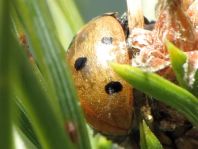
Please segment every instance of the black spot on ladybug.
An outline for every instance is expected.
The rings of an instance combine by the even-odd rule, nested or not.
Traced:
[[[74,66],[77,71],[83,69],[81,68],[85,67],[86,61],[87,63],[87,58],[85,57],[78,57],[80,58],[76,59]]]
[[[105,44],[112,44],[113,40],[113,38],[111,37],[103,37],[101,40],[102,43]]]
[[[117,81],[112,81],[108,83],[105,87],[105,89],[106,93],[112,95],[110,94],[116,93],[121,91],[123,87],[121,83]]]

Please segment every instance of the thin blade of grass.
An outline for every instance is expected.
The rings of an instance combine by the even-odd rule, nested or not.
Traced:
[[[75,1],[70,0],[64,1],[66,0],[58,0],[56,1],[52,0],[48,0],[49,7],[56,26],[59,39],[64,48],[64,50],[67,50],[68,46],[71,41],[73,37],[83,24],[83,22],[78,11],[74,2]]]
[[[145,121],[141,121],[143,122],[140,125],[140,145],[141,149],[163,149],[163,148],[160,142],[159,141],[150,129],[146,124]]]
[[[27,34],[29,40],[29,44],[31,49],[35,54],[36,59],[40,69],[49,87],[49,91],[55,93],[59,102],[64,116],[64,120],[65,124],[72,122],[76,128],[77,136],[77,140],[76,145],[80,148],[86,148],[86,149],[90,148],[87,131],[85,125],[84,120],[82,116],[82,112],[78,103],[78,101],[69,70],[69,68],[65,61],[65,56],[64,51],[60,44],[56,35],[57,35],[51,15],[47,6],[47,1],[43,0],[15,0],[14,6],[18,16],[20,19]]]
[[[53,100],[54,97],[53,92],[49,92],[48,89],[49,89],[40,71],[32,57],[28,48],[28,42],[26,37],[24,33],[24,30],[16,16],[16,14],[12,8],[12,17],[13,21],[12,21],[16,34],[16,39],[17,37],[20,41],[20,43],[24,49],[24,50],[29,57],[29,62],[31,63],[31,67],[37,80],[39,80],[39,82],[42,88],[46,94],[49,98],[49,100],[52,104],[54,109],[58,111],[60,110],[57,104],[59,104],[54,102],[57,100]],[[27,142],[27,139],[38,148],[41,148],[41,146],[37,136],[33,128],[31,119],[26,111],[24,106],[26,106],[21,103],[21,99],[24,98],[19,96],[21,95],[16,93],[15,96],[15,102],[17,110],[17,112],[16,116],[17,116],[15,124],[18,129],[20,129],[20,132],[24,134],[22,135],[25,136]],[[23,136],[22,140],[24,138]]]
[[[25,52],[28,55],[29,59],[30,64],[31,62],[31,67],[37,80],[39,80],[39,82],[42,88],[48,96],[50,101],[52,102],[53,108],[59,111],[60,110],[57,106],[57,104],[59,104],[54,102],[57,101],[52,99],[55,98],[53,92],[49,92],[48,89],[49,89],[38,67],[32,57],[28,48],[29,45],[28,44],[27,38],[25,34],[24,30],[17,16],[16,12],[12,9],[12,25],[16,34],[15,33],[15,38],[18,38],[20,42],[20,44],[23,48]],[[18,129],[20,129],[21,133],[23,133],[23,135],[25,135],[26,140],[29,139],[29,141],[33,143],[37,148],[41,148],[41,146],[40,144],[33,128],[31,120],[23,104],[22,104],[20,99],[24,98],[19,96],[21,95],[16,93],[13,95],[15,100],[14,100],[16,107],[17,110],[15,111],[17,112],[16,117],[15,124]],[[18,86],[14,88],[20,88]]]
[[[188,88],[188,86],[184,79],[184,72],[185,74],[183,66],[186,62],[187,60],[187,56],[183,51],[179,49],[170,42],[168,41],[166,41],[166,45],[170,55],[171,63],[173,69],[176,75],[176,77],[181,86],[185,87],[183,88]]]
[[[63,124],[63,120],[61,120],[58,114],[54,109],[50,103],[48,97],[39,82],[36,78],[27,59],[23,53],[22,55],[22,50],[18,48],[15,52],[16,63],[18,64],[15,71],[19,74],[15,77],[15,92],[20,98],[21,96],[21,103],[24,107],[31,121],[33,127],[39,140],[39,142],[44,149],[65,148],[71,148],[73,147],[71,143],[68,135],[65,131]]]
[[[28,116],[26,111],[25,110],[22,106],[22,104],[18,101],[20,100],[15,99],[17,111],[17,115],[16,113],[17,119],[16,126],[19,130],[20,128],[21,133],[26,136],[26,139],[29,139],[32,144],[34,144],[37,148],[41,148],[41,146],[39,142],[35,132],[32,126],[32,122],[30,121],[29,116]]]
[[[188,59],[192,58],[194,57],[187,57],[187,54],[183,52],[183,51],[179,49],[171,43],[168,41],[166,41],[166,45],[169,52],[171,61],[172,67],[176,75],[176,77],[181,86],[187,89],[188,90],[196,96],[198,96],[198,75],[197,70],[193,70],[198,68],[196,68],[197,66],[196,61],[195,59],[191,60]],[[193,61],[193,63],[189,63],[189,61]],[[194,68],[193,66],[194,64]]]
[[[83,24],[83,21],[78,11],[74,1],[70,0],[64,1],[66,0],[60,0],[56,1],[56,3],[63,14],[64,18],[65,21],[66,19],[73,33],[76,33],[80,28]],[[51,0],[47,0],[50,2],[53,1]],[[52,3],[48,3],[50,4]],[[52,7],[51,9],[53,9]]]
[[[193,86],[192,92],[198,97],[198,69],[195,74],[195,80]]]
[[[42,149],[38,147],[33,144],[29,139],[30,138],[26,138],[28,137],[17,127],[14,127],[14,137],[16,138],[15,141],[15,145],[17,149]]]
[[[10,20],[9,15],[10,5],[10,1],[8,0],[1,0],[0,3],[0,53],[0,148],[5,149],[9,149],[13,147],[12,134],[12,116],[11,114],[12,110],[10,93],[11,91],[10,68],[10,63],[12,52],[12,44],[13,36],[11,35]]]
[[[195,126],[198,126],[198,116],[197,118],[198,112],[198,99],[189,92],[186,90],[163,78],[154,73],[144,72],[138,68],[132,67],[128,65],[123,65],[119,64],[111,63],[111,65],[115,72],[116,72],[124,79],[128,82],[135,88],[145,93],[170,106],[176,109],[180,112],[184,114],[188,120],[192,122]]]

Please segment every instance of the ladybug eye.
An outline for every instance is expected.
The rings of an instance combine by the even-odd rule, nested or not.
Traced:
[[[105,87],[105,89],[106,93],[112,95],[110,94],[116,93],[121,91],[122,89],[123,88],[121,83],[117,81],[116,82],[112,81],[108,83]]]
[[[83,68],[83,66],[84,68],[87,61],[87,58],[85,57],[78,57],[80,58],[76,59],[74,66],[77,71]]]
[[[111,37],[103,37],[101,40],[102,43],[105,44],[112,44],[113,40],[113,38]]]

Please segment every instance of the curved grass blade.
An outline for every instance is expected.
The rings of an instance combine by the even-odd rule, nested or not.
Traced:
[[[195,126],[198,126],[198,100],[196,97],[186,90],[163,78],[154,73],[144,72],[138,68],[132,67],[128,65],[123,65],[119,64],[111,63],[111,65],[115,72],[116,72],[124,79],[128,82],[134,87],[143,92],[170,106],[176,109],[180,112],[184,114],[188,120],[192,122]]]
[[[5,149],[9,149],[13,147],[12,132],[12,110],[10,93],[11,93],[11,76],[10,72],[11,68],[11,58],[13,46],[12,44],[13,38],[11,31],[9,14],[10,6],[10,0],[1,0],[0,3],[0,54],[0,148]]]
[[[60,41],[64,48],[64,50],[67,50],[68,46],[71,41],[73,37],[83,24],[83,22],[77,9],[74,1],[70,0],[64,1],[66,0],[55,0],[57,1],[52,0],[48,0],[50,11],[54,20],[58,35]]]
[[[185,72],[184,71],[183,65],[187,62],[187,56],[183,51],[179,49],[170,42],[168,41],[166,41],[166,45],[170,55],[171,63],[173,69],[176,75],[176,77],[181,86],[182,86],[187,89],[188,89],[188,86],[184,79]]]
[[[29,116],[28,116],[26,111],[25,113],[25,110],[22,105],[19,101],[20,100],[15,99],[17,110],[17,115],[16,113],[17,119],[16,125],[21,131],[22,133],[23,131],[23,135],[25,135],[38,149],[42,147],[41,146],[36,135],[34,129],[33,131],[32,122],[30,122]]]
[[[29,138],[27,138],[27,137],[18,127],[14,127],[14,131],[15,143],[17,145],[15,145],[17,149],[42,149],[38,147],[33,144]]]
[[[64,16],[64,19],[67,20],[68,23],[71,28],[73,33],[76,33],[80,28],[83,24],[83,21],[79,13],[75,4],[75,1],[70,0],[64,1],[66,0],[59,0],[55,2],[57,3],[57,4]],[[70,7],[66,7],[66,5],[68,6]]]
[[[170,54],[170,56],[172,67],[176,75],[176,77],[181,86],[187,89],[192,93],[197,96],[198,96],[198,83],[197,85],[198,80],[198,66],[196,66],[198,63],[195,56],[197,51],[193,51],[192,50],[191,55],[194,55],[194,57],[187,56],[187,54],[183,52],[183,51],[179,49],[171,43],[168,41],[166,41],[166,45],[168,50]],[[189,59],[192,58],[194,59]],[[195,70],[196,68],[197,70]],[[192,62],[189,62],[190,61]]]
[[[15,51],[15,55],[17,66],[15,72],[19,74],[15,77],[15,92],[21,99],[21,103],[24,107],[27,112],[28,115],[34,129],[39,140],[39,142],[44,149],[65,148],[73,148],[73,145],[71,144],[70,139],[67,133],[65,133],[63,122],[57,112],[53,109],[49,99],[39,82],[36,78],[27,59],[23,53],[22,55],[22,50],[18,48],[17,47],[17,51]]]
[[[145,121],[142,121],[142,123],[140,123],[140,145],[141,149],[163,149],[163,148],[160,142],[159,141],[150,129],[146,124]]]
[[[84,119],[82,116],[82,111],[78,102],[77,96],[74,87],[69,70],[69,68],[65,61],[65,54],[63,49],[56,35],[57,35],[51,15],[49,11],[48,5],[48,1],[44,0],[15,0],[14,6],[18,16],[27,34],[29,40],[29,44],[31,49],[35,54],[36,59],[40,69],[49,87],[49,91],[54,93],[56,96],[56,100],[58,100],[60,104],[61,110],[64,116],[64,121],[65,125],[69,123],[73,123],[76,129],[77,135],[77,140],[74,144],[80,148],[84,148],[89,149],[90,147],[87,131],[85,125]]]

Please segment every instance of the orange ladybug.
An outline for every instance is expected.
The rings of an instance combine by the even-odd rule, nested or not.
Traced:
[[[108,135],[112,135],[116,136],[125,135],[129,133],[131,128],[132,123],[133,111],[133,106],[132,87],[126,82],[117,75],[110,67],[108,63],[110,62],[114,62],[122,64],[129,64],[129,57],[126,44],[126,33],[122,24],[116,17],[115,14],[106,14],[96,18],[91,21],[77,34],[67,52],[67,59],[70,65],[73,76],[74,82],[78,92],[78,96],[80,97],[80,102],[84,112],[87,121],[93,128],[102,133]]]
[[[67,59],[70,65],[75,85],[77,89],[81,104],[84,111],[87,122],[98,131],[106,135],[119,136],[130,134],[129,133],[132,127],[133,115],[133,91],[131,86],[117,75],[110,67],[108,63],[110,62],[114,62],[122,64],[127,64],[144,69],[146,71],[150,71],[155,72],[168,79],[174,81],[175,79],[175,75],[171,69],[169,55],[164,43],[164,39],[168,39],[178,47],[182,49],[189,54],[198,47],[197,40],[197,20],[192,18],[197,18],[197,13],[191,9],[198,5],[194,1],[191,5],[191,1],[186,1],[185,5],[178,0],[174,0],[169,3],[166,1],[160,11],[159,16],[152,31],[146,30],[148,27],[152,29],[154,25],[145,27],[133,26],[129,29],[129,22],[134,20],[127,19],[126,15],[120,20],[113,14],[106,14],[96,18],[89,22],[77,35],[71,44],[67,52]],[[196,60],[195,54],[188,56],[191,60]],[[131,23],[135,25],[139,23]]]

